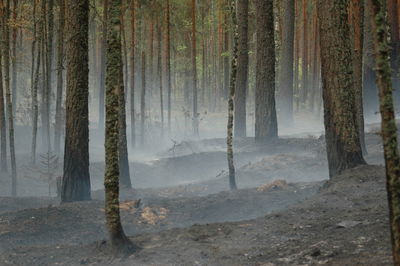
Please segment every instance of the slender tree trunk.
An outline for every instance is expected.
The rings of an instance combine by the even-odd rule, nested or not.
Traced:
[[[198,95],[197,88],[197,67],[196,58],[197,54],[196,43],[196,0],[192,0],[192,74],[193,82],[192,80],[193,92],[193,112],[192,116],[193,122],[193,133],[195,137],[199,137],[199,123],[198,104],[197,93]]]
[[[136,1],[137,0],[132,0],[131,7],[131,56],[130,61],[131,59],[130,92],[130,107],[131,129],[131,145],[133,150],[135,148],[136,140],[136,129],[135,125],[136,121],[135,116],[136,115],[135,108],[135,56],[136,40],[135,36],[136,32],[136,16],[135,12],[136,6],[135,7]]]
[[[234,30],[234,42],[233,49],[231,66],[231,70],[230,89],[228,101],[228,113],[227,136],[227,155],[229,175],[229,182],[231,190],[236,190],[237,188],[235,176],[235,171],[233,153],[233,140],[234,108],[234,101],[235,91],[237,76],[238,65],[239,49],[239,29],[237,17],[236,12],[237,7],[236,4],[236,0],[231,0],[231,13]]]
[[[104,125],[104,107],[105,103],[104,99],[105,93],[105,83],[106,61],[105,54],[107,42],[106,40],[107,30],[107,20],[108,0],[103,0],[103,11],[102,32],[102,37],[100,53],[101,54],[100,63],[100,76],[99,97],[99,129],[103,131]]]
[[[65,14],[65,0],[58,0],[59,8],[60,8],[59,13],[59,19],[57,39],[57,80],[56,103],[55,126],[54,145],[55,153],[60,154],[60,142],[62,131],[62,105],[63,83],[63,73],[64,65],[63,67],[64,57],[64,36]]]
[[[291,127],[293,126],[293,86],[294,42],[295,16],[295,1],[291,0],[284,0],[282,4],[283,13],[282,24],[282,37],[281,60],[281,64],[279,78],[280,89],[282,94],[282,98],[281,102],[282,104],[281,109],[282,121],[284,125]]]
[[[11,178],[12,184],[11,193],[13,197],[17,197],[17,179],[16,158],[15,154],[14,133],[14,121],[12,109],[13,104],[11,96],[12,92],[10,86],[10,58],[9,54],[10,50],[10,41],[9,34],[10,32],[9,25],[5,24],[4,27],[4,43],[3,47],[4,63],[4,80],[6,101],[7,115],[8,119],[9,141],[10,147],[11,169]],[[5,13],[5,21],[8,21],[10,12],[10,0],[6,0]]]
[[[127,47],[127,43],[125,29],[125,22],[124,15],[125,7],[126,6],[122,5],[121,22],[121,31],[123,55],[123,64],[124,62],[123,68],[124,84],[125,96],[127,93],[128,84],[127,86],[128,79],[128,60]]]
[[[88,107],[88,80],[89,76],[88,57],[88,34],[89,12],[89,0],[67,0],[68,36],[67,59],[67,84],[66,107],[66,130],[64,160],[64,171],[61,198],[61,202],[68,202],[84,200],[90,200],[91,196],[90,185],[89,162],[89,130]]]
[[[161,126],[161,135],[163,139],[164,133],[164,114],[163,95],[163,82],[162,63],[162,27],[160,23],[158,25],[158,64],[157,62],[158,69],[159,83],[160,103]]]
[[[145,143],[145,120],[146,116],[145,111],[146,110],[145,108],[146,88],[146,57],[145,52],[142,52],[142,82],[141,101],[141,144],[142,148],[144,147]]]
[[[18,29],[15,25],[12,30],[12,45],[11,49],[12,67],[12,72],[11,85],[12,97],[13,107],[12,105],[13,116],[15,117],[16,113],[17,101],[17,83],[18,79],[17,72],[17,31]],[[13,15],[12,17],[15,23],[17,19],[17,16],[18,0],[13,0],[13,12],[12,10]]]
[[[166,41],[165,39],[166,47],[165,45],[166,53],[165,57],[166,59],[166,87],[167,93],[168,113],[168,134],[171,135],[171,115],[172,111],[171,98],[171,66],[170,57],[171,59],[170,50],[171,50],[170,45],[170,0],[166,0],[166,17],[165,15],[166,22],[165,20],[166,28]]]
[[[119,120],[121,116],[120,106],[121,102],[121,95],[124,91],[123,82],[123,70],[121,40],[121,0],[115,0],[110,2],[108,13],[109,16],[107,36],[107,51],[106,60],[107,64],[106,71],[106,132],[105,139],[106,163],[104,184],[105,186],[105,198],[106,222],[112,249],[114,255],[125,255],[133,251],[133,246],[126,236],[121,225],[119,202],[119,143],[120,135],[119,131],[121,123]]]
[[[248,45],[248,18],[249,0],[238,0],[238,11],[237,15],[238,25],[238,33],[239,37],[238,44],[238,56],[237,77],[235,93],[235,102],[234,129],[235,137],[246,137],[246,98],[248,82],[248,69],[249,59],[248,52],[249,54]]]
[[[278,131],[276,110],[275,103],[275,52],[274,27],[273,0],[257,0],[256,12],[257,30],[257,49],[256,76],[255,117],[255,138],[256,142],[264,142],[274,140],[278,138]]]
[[[320,28],[320,38],[323,88],[324,112],[324,116],[329,173],[331,178],[345,170],[365,163],[362,154],[359,133],[356,123],[356,113],[355,90],[352,63],[352,55],[350,37],[350,31],[348,23],[348,0],[340,0],[332,1],[318,0],[318,13]]]
[[[400,185],[400,159],[398,150],[397,131],[395,120],[395,113],[393,101],[393,90],[391,78],[390,53],[390,47],[388,43],[387,21],[386,12],[385,1],[381,0],[368,0],[371,1],[372,14],[371,19],[373,26],[373,34],[375,47],[377,82],[379,88],[380,102],[380,109],[382,121],[381,124],[381,134],[384,146],[384,153],[386,168],[386,180],[389,209],[391,235],[392,245],[392,250],[394,265],[400,265],[400,195],[398,189]]]
[[[307,0],[303,0],[302,2],[303,6],[302,5],[303,11],[303,42],[302,53],[302,80],[301,91],[302,89],[301,98],[301,103],[304,104],[303,108],[305,109],[307,103],[308,91],[309,87],[308,80],[308,47],[307,43],[308,39],[308,11],[307,13],[308,6],[308,2]]]
[[[5,106],[4,99],[3,76],[3,56],[7,55],[3,46],[5,40],[3,35],[4,31],[5,23],[4,5],[3,0],[0,0],[0,32],[2,33],[2,37],[0,40],[0,154],[1,152],[0,159],[1,159],[0,168],[1,172],[8,172],[7,163],[7,148],[6,133],[7,135],[6,129]]]
[[[123,54],[125,58],[125,67],[122,60],[121,62],[123,69],[120,74],[121,76],[121,81],[123,86],[119,93],[119,171],[120,183],[121,187],[130,189],[132,186],[130,176],[129,164],[127,144],[126,123],[126,108],[124,74],[125,72],[125,80],[127,80],[127,56],[126,41],[125,39],[123,14],[121,12],[120,24],[121,36],[123,40],[122,44],[124,52]],[[120,9],[124,10],[123,9],[120,5]]]

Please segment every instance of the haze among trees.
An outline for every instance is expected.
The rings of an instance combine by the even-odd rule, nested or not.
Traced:
[[[307,186],[314,188],[309,196],[322,197],[322,191],[340,187],[344,178],[354,175],[360,181],[369,165],[385,163],[386,185],[393,261],[400,266],[400,159],[398,150],[396,114],[400,105],[400,1],[392,0],[0,0],[0,173],[1,196],[16,202],[28,196],[41,201],[49,200],[60,209],[83,204],[102,204],[101,211],[108,237],[106,248],[114,257],[131,258],[149,243],[144,240],[136,242],[128,235],[162,231],[169,228],[189,226],[177,222],[149,229],[170,216],[183,217],[167,208],[186,208],[195,200],[199,209],[214,197],[223,197],[222,209],[209,211],[217,216],[223,208],[227,217],[236,210],[232,201],[249,202],[249,197],[268,190],[293,188],[294,193]],[[247,206],[236,218],[220,218],[211,222],[241,221],[267,215]],[[203,240],[226,231],[222,225],[216,233],[207,231],[190,239]],[[194,224],[210,222],[199,214],[190,216]],[[127,217],[147,228],[125,227]],[[189,235],[198,233],[196,225],[189,229]],[[269,210],[285,210],[289,204]],[[304,202],[305,196],[290,203]],[[0,240],[4,231],[0,221]],[[258,179],[247,174],[251,169]],[[166,205],[171,198],[178,201]],[[310,257],[322,256],[320,251]]]

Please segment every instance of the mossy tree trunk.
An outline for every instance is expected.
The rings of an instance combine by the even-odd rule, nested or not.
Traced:
[[[91,196],[90,186],[89,163],[89,128],[88,105],[88,80],[89,76],[88,57],[88,33],[89,11],[89,0],[67,0],[68,35],[67,60],[67,84],[66,107],[66,128],[64,160],[64,170],[61,197],[62,202],[68,202],[84,200],[90,200]]]
[[[400,159],[398,150],[397,131],[395,120],[395,114],[393,100],[393,92],[390,59],[391,50],[388,41],[388,23],[387,21],[385,1],[381,0],[371,0],[373,33],[376,63],[377,84],[379,88],[380,108],[381,116],[382,120],[381,125],[381,134],[383,141],[386,170],[386,179],[389,208],[391,236],[394,265],[400,265],[400,196],[399,192],[400,188]]]
[[[256,0],[256,26],[257,40],[256,57],[256,70],[255,123],[255,138],[256,142],[262,142],[271,141],[278,138],[278,134],[277,119],[275,101],[275,52],[274,27],[273,0]]]
[[[237,12],[238,34],[239,39],[238,42],[238,52],[237,73],[235,93],[234,102],[235,100],[234,117],[234,129],[235,137],[246,137],[246,99],[248,83],[249,61],[248,33],[248,24],[249,0],[237,0]]]
[[[318,9],[321,55],[323,92],[324,112],[324,120],[326,136],[326,142],[329,170],[329,174],[331,178],[345,170],[365,163],[363,158],[358,128],[356,122],[357,121],[356,102],[355,96],[356,92],[354,78],[352,55],[352,46],[350,40],[350,30],[348,20],[348,14],[349,0],[338,0],[332,1],[318,0]]]
[[[126,236],[121,225],[119,203],[119,149],[120,111],[121,107],[120,96],[124,91],[123,78],[123,70],[121,40],[121,0],[115,0],[109,2],[108,12],[107,33],[106,72],[106,103],[105,156],[106,160],[104,186],[105,184],[105,204],[106,220],[112,251],[115,255],[128,254],[132,249],[132,245]]]

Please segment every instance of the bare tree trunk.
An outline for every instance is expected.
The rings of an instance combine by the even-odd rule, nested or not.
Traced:
[[[166,59],[166,88],[168,95],[167,94],[168,110],[168,133],[170,136],[171,132],[171,115],[172,111],[171,98],[171,66],[170,57],[171,59],[170,50],[170,0],[166,0],[166,17],[165,15],[166,23],[165,21],[166,27],[166,41],[165,39],[166,47],[165,45],[166,53],[165,57]]]
[[[387,193],[389,205],[389,212],[391,235],[393,260],[395,265],[400,265],[400,195],[398,189],[400,185],[400,159],[398,149],[397,132],[394,106],[393,101],[393,89],[391,75],[390,55],[391,51],[388,41],[388,23],[387,21],[385,1],[381,0],[370,0],[372,11],[371,21],[373,25],[373,35],[375,47],[377,83],[379,88],[380,102],[380,109],[382,121],[381,124],[381,134],[384,146],[384,153],[386,168],[386,179]]]
[[[88,107],[88,80],[89,76],[88,57],[89,0],[67,0],[68,36],[67,59],[67,84],[66,107],[66,130],[64,160],[64,171],[61,198],[61,202],[68,202],[86,200],[90,200],[91,196],[89,166],[89,130]]]
[[[102,32],[102,37],[100,53],[101,53],[100,64],[100,77],[99,98],[99,129],[103,131],[104,125],[104,107],[105,83],[106,61],[105,54],[107,42],[106,43],[107,27],[108,18],[107,16],[108,4],[108,0],[103,0],[103,11]]]
[[[199,122],[198,118],[199,114],[198,114],[197,83],[197,67],[196,58],[197,54],[196,43],[196,0],[192,0],[192,74],[193,82],[192,80],[193,92],[193,112],[192,117],[193,121],[193,133],[195,137],[199,137]]]
[[[12,81],[11,85],[12,97],[13,107],[12,105],[13,116],[15,117],[16,113],[17,101],[17,82],[18,78],[17,73],[17,30],[18,30],[16,26],[14,26],[12,30],[12,46],[11,50],[12,66],[12,76],[11,81]],[[13,19],[15,23],[17,19],[17,16],[18,0],[13,0]]]
[[[7,146],[6,133],[7,135],[6,129],[5,106],[4,99],[3,76],[3,62],[2,58],[7,55],[3,46],[4,39],[0,39],[0,154],[1,152],[0,159],[1,159],[0,168],[1,172],[8,172],[7,163]],[[5,22],[4,5],[3,0],[0,0],[0,31],[3,37]]]
[[[235,177],[235,171],[233,153],[233,128],[234,118],[233,120],[234,112],[234,100],[236,83],[237,75],[239,47],[239,30],[236,12],[236,0],[231,0],[231,13],[234,30],[234,42],[233,49],[231,66],[231,70],[230,89],[228,101],[228,113],[227,136],[227,155],[229,175],[229,182],[231,190],[236,190],[237,188]]]
[[[145,111],[145,107],[146,87],[146,57],[145,52],[142,52],[142,82],[141,101],[141,144],[142,148],[144,147],[145,143],[145,118],[146,116]]]
[[[246,137],[246,98],[248,83],[249,56],[248,41],[248,18],[249,0],[238,0],[238,15],[237,13],[238,21],[238,56],[237,77],[235,93],[235,113],[234,118],[235,122],[234,125],[235,137]]]
[[[57,81],[56,104],[55,124],[54,147],[55,151],[58,155],[60,152],[60,142],[62,131],[62,105],[63,83],[63,73],[64,65],[63,67],[64,57],[64,36],[65,14],[65,0],[58,0],[60,9],[59,14],[58,34],[57,39]]]
[[[318,11],[320,38],[322,71],[324,112],[324,117],[329,173],[331,178],[339,174],[345,170],[365,163],[362,153],[358,129],[356,123],[355,91],[352,64],[352,56],[347,8],[350,0],[340,0],[332,1],[318,0]]]
[[[136,16],[135,12],[136,6],[135,7],[136,1],[137,0],[132,0],[131,7],[131,55],[130,62],[131,60],[130,91],[130,107],[131,129],[131,145],[133,150],[135,148],[136,140],[136,126],[135,128],[136,119],[135,114],[136,116],[135,109],[135,56],[136,40],[135,36],[136,32]]]
[[[275,52],[274,27],[273,0],[257,0],[256,16],[257,24],[257,52],[256,72],[255,121],[255,138],[256,142],[265,142],[274,140],[278,138],[278,131],[276,110],[275,103]]]
[[[158,23],[158,64],[157,62],[158,69],[159,83],[160,103],[161,126],[161,136],[163,139],[164,133],[164,115],[163,96],[163,82],[162,63],[162,28],[161,23]]]

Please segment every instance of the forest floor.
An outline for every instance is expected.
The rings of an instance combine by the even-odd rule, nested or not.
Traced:
[[[391,265],[384,170],[382,166],[363,166],[347,171],[333,180],[327,182],[327,165],[323,138],[284,138],[264,146],[255,146],[252,139],[239,139],[235,143],[238,191],[229,192],[226,169],[225,139],[216,139],[181,143],[158,155],[158,159],[132,163],[134,190],[122,190],[121,210],[124,229],[131,239],[140,249],[125,259],[112,259],[108,253],[104,220],[104,191],[101,190],[104,164],[98,161],[91,164],[91,176],[93,188],[92,201],[59,205],[58,198],[45,196],[49,187],[42,178],[22,174],[20,193],[26,192],[29,197],[16,198],[0,197],[0,265],[269,265]],[[376,134],[371,133],[367,135],[368,163],[377,165],[382,164],[381,140]],[[30,195],[36,189],[38,196]],[[2,187],[10,186],[3,181]]]

